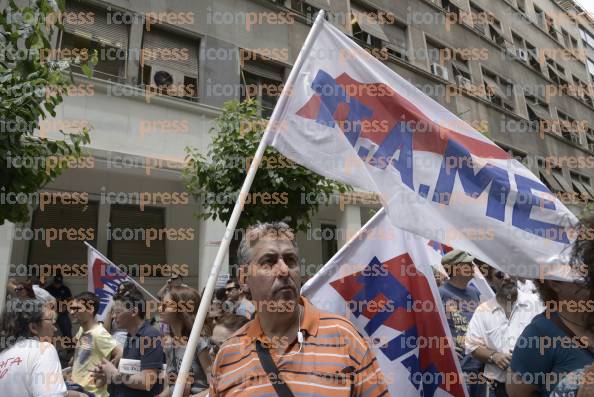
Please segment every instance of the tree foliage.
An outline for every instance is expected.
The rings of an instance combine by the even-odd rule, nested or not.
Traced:
[[[88,129],[75,133],[62,132],[64,140],[54,140],[34,135],[42,119],[56,116],[55,108],[62,102],[65,90],[72,80],[66,73],[70,67],[70,60],[53,61],[50,39],[57,29],[63,29],[59,22],[60,13],[64,10],[64,1],[44,0],[24,2],[27,6],[21,7],[11,0],[8,6],[0,13],[0,177],[1,187],[5,200],[0,201],[0,225],[6,220],[13,222],[25,222],[28,218],[28,205],[33,200],[21,198],[29,197],[61,174],[67,166],[68,161],[80,157],[83,145],[90,142]],[[96,54],[81,67],[88,76],[96,59]]]
[[[213,139],[205,157],[197,148],[186,148],[187,156],[187,164],[183,174],[186,188],[197,200],[201,205],[203,211],[196,215],[204,219],[210,218],[228,222],[249,167],[263,134],[267,121],[258,117],[258,106],[252,99],[239,103],[235,101],[227,102],[211,131]],[[327,179],[289,160],[273,148],[268,146],[256,175],[237,227],[242,229],[259,221],[285,221],[296,230],[305,230],[309,226],[311,217],[318,209],[321,201],[335,193],[350,190],[347,186]]]

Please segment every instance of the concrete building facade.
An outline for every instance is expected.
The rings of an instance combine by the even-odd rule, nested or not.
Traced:
[[[238,0],[118,1],[68,1],[64,32],[53,38],[57,49],[98,49],[100,57],[92,79],[74,70],[74,89],[60,107],[56,118],[43,124],[39,134],[59,138],[59,131],[89,126],[91,141],[85,161],[77,163],[47,187],[46,192],[85,194],[78,204],[31,205],[31,223],[24,225],[6,224],[0,227],[2,237],[0,286],[5,287],[7,277],[23,277],[46,264],[59,268],[74,292],[86,289],[86,278],[79,269],[87,262],[83,240],[89,241],[117,264],[126,267],[154,293],[175,269],[187,272],[186,283],[203,288],[224,230],[222,222],[198,220],[193,215],[201,206],[185,193],[181,175],[186,146],[206,151],[211,138],[209,133],[224,101],[256,97],[263,115],[269,115],[310,28],[316,10],[326,8],[329,20],[387,65],[522,161],[578,215],[594,196],[592,161],[594,150],[594,32],[594,22],[572,1],[534,0],[310,0]],[[312,273],[370,218],[379,205],[354,195],[348,198],[331,197],[314,218],[309,232],[299,234],[298,240],[307,273]],[[46,234],[48,229],[75,229],[81,238],[54,238]],[[147,234],[147,229],[157,230],[158,238]]]

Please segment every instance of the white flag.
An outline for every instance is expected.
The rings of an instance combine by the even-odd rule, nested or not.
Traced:
[[[306,54],[295,83],[280,100],[271,123],[271,132],[267,142],[289,158],[323,175],[380,195],[393,224],[413,233],[466,251],[509,274],[537,278],[556,268],[559,257],[569,244],[567,229],[578,220],[528,169],[470,126],[358,46],[330,23],[324,21]]]
[[[383,209],[312,278],[302,287],[302,293],[317,307],[349,318],[368,341],[377,358],[392,395],[402,397],[465,396],[465,387],[444,312],[431,265],[442,257],[428,245],[428,240],[411,234],[392,226]]]

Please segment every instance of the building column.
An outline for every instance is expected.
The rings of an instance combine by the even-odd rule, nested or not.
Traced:
[[[0,308],[5,307],[6,290],[7,282],[9,277],[13,240],[15,225],[7,221],[2,225],[0,225]]]
[[[341,212],[337,221],[337,233],[340,238],[338,240],[338,247],[340,248],[353,236],[361,229],[361,210],[359,206],[351,205],[346,205],[343,211]]]
[[[222,239],[227,225],[218,220],[207,219],[200,222],[199,232],[198,233],[199,259],[198,263],[199,263],[198,275],[199,291],[203,289],[206,284]],[[219,274],[229,273],[229,267],[228,262],[229,254],[227,253],[224,258],[220,273]]]

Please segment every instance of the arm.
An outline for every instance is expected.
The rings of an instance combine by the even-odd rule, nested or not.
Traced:
[[[106,383],[123,384],[130,388],[138,390],[150,391],[150,390],[158,380],[159,376],[159,371],[156,369],[145,369],[138,373],[133,375],[121,374],[118,370],[111,362],[104,358],[101,364],[93,371],[96,384],[101,385]]]
[[[208,350],[209,349],[203,349],[198,355],[199,363],[207,377],[207,380],[210,385],[211,377],[211,368],[212,364]]]
[[[539,396],[536,385],[527,383],[523,383],[521,379],[517,375],[513,375],[511,379],[511,383],[506,383],[506,390],[509,397],[535,397]]]
[[[112,314],[111,305],[107,310],[105,317],[104,316],[103,327],[109,332],[111,332],[112,318]]]
[[[117,367],[119,363],[119,360],[122,358],[123,354],[123,350],[118,344],[112,351],[110,357],[110,361]]]

